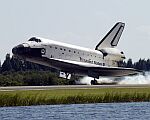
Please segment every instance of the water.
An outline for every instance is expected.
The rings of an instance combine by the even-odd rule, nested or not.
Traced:
[[[109,103],[89,104],[81,104],[61,105],[55,105],[35,106],[15,107],[0,107],[0,120],[50,120],[52,119],[57,120],[61,119],[62,120],[107,120],[130,120],[128,119],[137,120],[150,120],[150,102],[140,102],[138,103]]]

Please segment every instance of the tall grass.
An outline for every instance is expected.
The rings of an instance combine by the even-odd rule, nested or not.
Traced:
[[[53,90],[39,91],[22,91],[0,92],[0,106],[21,106],[40,105],[59,104],[72,104],[91,103],[101,103],[120,102],[139,102],[150,101],[150,88],[129,89],[125,88],[124,89],[118,88],[117,89],[109,88],[111,89],[105,88],[101,89],[68,89],[70,90],[64,89]]]

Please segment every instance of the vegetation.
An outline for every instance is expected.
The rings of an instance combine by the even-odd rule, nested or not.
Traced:
[[[24,71],[22,72],[6,72],[2,74],[0,74],[0,86],[36,86],[53,85],[65,85],[69,84],[71,80],[67,80],[63,78],[58,77],[58,75],[54,73],[52,73],[48,71]]]
[[[150,101],[150,88],[106,88],[103,88],[99,89],[63,89],[36,91],[12,91],[8,92],[1,91],[0,94],[0,106],[22,106],[37,105],[41,105],[60,104],[72,104],[91,103],[97,103],[124,102],[141,102]]]
[[[146,71],[150,71],[150,59],[144,60],[146,59],[139,59],[139,61],[138,62],[134,62],[133,64],[132,59],[128,59],[128,61],[127,62],[123,62],[122,61],[121,66],[129,68],[134,68],[140,70]]]

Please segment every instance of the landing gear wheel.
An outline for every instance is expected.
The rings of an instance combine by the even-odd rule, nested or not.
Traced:
[[[91,80],[91,85],[97,85],[97,80],[93,79],[95,80]]]
[[[94,85],[94,80],[91,80],[91,85]]]

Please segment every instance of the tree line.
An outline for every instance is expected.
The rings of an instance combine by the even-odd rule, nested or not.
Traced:
[[[127,60],[129,61],[125,62],[125,61],[121,63],[121,66],[124,67],[128,68],[132,68],[145,71],[150,71],[150,59],[145,60],[147,59],[142,59],[140,58],[137,62],[133,62],[131,58]]]

